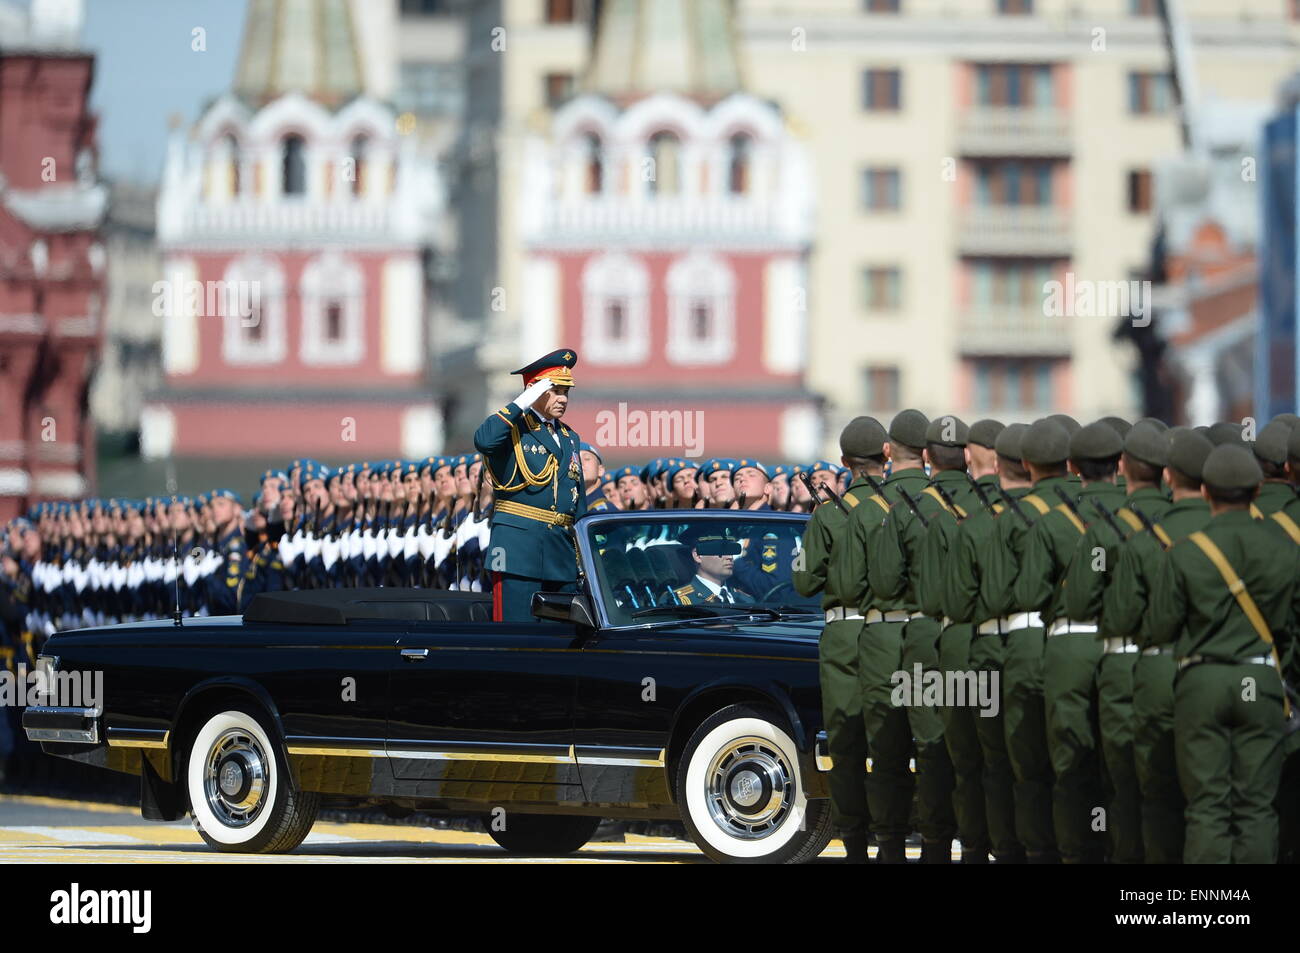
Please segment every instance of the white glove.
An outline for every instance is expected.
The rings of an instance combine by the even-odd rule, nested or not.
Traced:
[[[402,556],[404,560],[408,560],[416,555],[418,551],[418,540],[416,532],[411,532],[403,537]]]
[[[417,545],[418,551],[422,559],[427,561],[434,548],[435,538],[428,530],[428,526],[421,526],[417,535]]]
[[[395,530],[390,530],[387,541],[387,551],[390,558],[394,558],[402,551],[404,543],[403,537]]]
[[[435,566],[440,565],[445,559],[450,551],[454,541],[453,537],[440,530],[435,538],[433,548],[434,562]]]
[[[341,549],[341,543],[337,541],[324,540],[322,544],[322,561],[326,570],[330,569],[338,559]]]
[[[373,531],[368,531],[364,534],[362,546],[362,554],[367,561],[374,556],[378,549],[378,542],[375,537]]]
[[[542,378],[535,382],[524,390],[513,402],[522,410],[526,410],[541,396],[552,388],[554,382],[548,378]]]
[[[491,525],[489,520],[483,518],[478,525],[478,535],[481,549],[485,554],[488,550],[491,532]]]
[[[292,536],[283,536],[278,544],[278,548],[282,564],[287,567],[292,563],[297,553]]]
[[[199,577],[200,569],[199,564],[195,561],[191,559],[186,559],[183,566],[183,577],[187,586],[193,587]]]
[[[306,558],[309,562],[322,554],[322,540],[314,535],[306,537],[304,544]]]

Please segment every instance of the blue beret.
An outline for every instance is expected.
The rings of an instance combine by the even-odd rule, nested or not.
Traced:
[[[597,448],[588,442],[584,441],[580,443],[580,451],[585,451],[594,454],[603,464],[603,456]]]

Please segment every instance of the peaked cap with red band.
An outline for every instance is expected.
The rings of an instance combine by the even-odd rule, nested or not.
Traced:
[[[510,373],[523,376],[526,387],[543,378],[548,378],[559,386],[574,386],[574,381],[571,372],[577,361],[576,351],[572,349],[561,349],[552,352],[537,360]]]

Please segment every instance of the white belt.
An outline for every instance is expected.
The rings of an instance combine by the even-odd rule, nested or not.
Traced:
[[[1269,654],[1264,654],[1230,662],[1224,662],[1224,664],[1235,664],[1240,665],[1253,664],[1273,666],[1273,657]],[[1178,667],[1180,671],[1194,665],[1204,662],[1213,662],[1218,660],[1206,658],[1198,653],[1178,660]]]
[[[949,627],[954,624],[953,620],[945,615],[940,621],[942,627],[945,629]]]
[[[862,620],[863,617],[861,613],[854,611],[850,612],[843,606],[826,610],[825,615],[825,620],[827,624],[835,621],[854,620]]]
[[[1052,623],[1047,632],[1048,637],[1063,634],[1096,634],[1098,630],[1096,623],[1078,622],[1069,619],[1061,618]]]
[[[883,622],[905,622],[923,616],[921,612],[911,613],[905,610],[890,610],[882,612],[881,610],[871,609],[865,615],[865,621],[869,624]]]
[[[993,618],[979,624],[976,630],[977,635],[1003,634],[1003,620],[999,618]]]
[[[1172,655],[1174,648],[1170,645],[1163,645],[1159,646],[1152,646],[1141,649],[1141,655],[1146,656]]]
[[[1002,624],[1002,632],[1006,633],[1017,630],[1034,627],[1039,627],[1043,625],[1040,612],[1020,612],[995,620]]]
[[[1110,637],[1103,640],[1103,649],[1105,654],[1129,654],[1138,652],[1139,648],[1134,642],[1126,637]]]

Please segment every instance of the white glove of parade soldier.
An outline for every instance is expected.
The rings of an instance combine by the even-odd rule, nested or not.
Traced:
[[[554,382],[548,378],[542,378],[527,387],[513,402],[522,409],[526,410],[540,397],[552,388]]]

